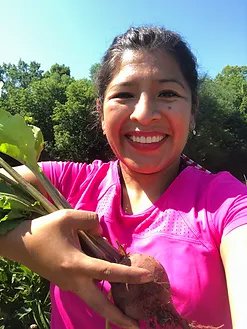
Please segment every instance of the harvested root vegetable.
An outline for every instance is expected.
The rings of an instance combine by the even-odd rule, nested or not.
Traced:
[[[218,327],[204,326],[186,320],[181,317],[175,309],[171,301],[170,286],[167,274],[163,266],[152,257],[142,254],[133,254],[131,255],[127,255],[122,259],[121,263],[126,265],[139,267],[147,269],[153,273],[154,281],[146,284],[133,284],[111,283],[111,290],[114,303],[127,315],[132,318],[139,321],[141,320],[145,322],[149,328],[178,328],[187,329],[191,328],[210,329],[222,328],[223,326]]]

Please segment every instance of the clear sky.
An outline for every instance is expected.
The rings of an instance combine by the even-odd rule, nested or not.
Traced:
[[[47,70],[55,63],[64,64],[70,67],[72,76],[77,79],[88,77],[90,67],[95,63],[99,62],[104,52],[111,42],[114,36],[123,32],[132,25],[150,24],[154,25],[158,24],[181,33],[190,45],[192,50],[197,57],[200,71],[213,77],[227,65],[247,65],[247,0],[241,0],[93,0],[0,0],[0,66],[4,63],[11,63],[16,64],[20,58],[26,62],[35,61],[41,64],[41,69]]]

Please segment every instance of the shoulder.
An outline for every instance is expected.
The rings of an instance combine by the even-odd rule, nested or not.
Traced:
[[[194,166],[189,166],[183,170],[175,187],[173,195],[177,197],[173,201],[174,208],[179,201],[181,211],[189,216],[192,225],[199,229],[202,234],[209,235],[219,246],[222,237],[234,229],[244,224],[247,224],[247,186],[240,181],[228,172],[209,173]]]
[[[232,197],[236,196],[240,194],[247,195],[247,186],[236,178],[230,173],[226,171],[222,171],[217,173],[211,173],[202,169],[197,169],[199,168],[193,166],[189,166],[184,171],[182,183],[184,184],[190,182],[190,187],[200,192],[205,195],[206,193],[209,197],[211,195],[215,197],[216,196],[223,198],[226,197]]]
[[[41,167],[44,172],[48,174],[54,172],[60,173],[60,174],[65,172],[68,171],[75,173],[76,173],[82,170],[87,171],[89,172],[95,168],[100,168],[103,164],[104,163],[100,160],[96,160],[91,163],[76,162],[66,161],[45,161],[40,163]]]
[[[60,189],[64,185],[68,186],[75,185],[79,179],[80,183],[86,180],[91,179],[96,176],[103,178],[107,173],[113,171],[116,166],[117,166],[116,161],[104,162],[100,160],[95,160],[91,163],[67,162],[60,161],[56,162],[56,161],[41,162],[41,167],[46,176],[47,176],[56,187]]]
[[[246,194],[247,192],[247,186],[241,182],[231,174],[226,171],[221,171],[216,173],[212,173],[204,168],[184,154],[182,154],[181,158],[187,169],[183,171],[183,178],[182,183],[190,181],[194,188],[201,188],[204,192],[208,190],[212,193],[216,190],[220,189],[223,194],[235,194],[239,192]]]
[[[247,186],[229,173],[224,171],[216,173],[216,174],[205,172],[192,167],[191,168],[187,168],[184,176],[183,182],[187,187],[186,191],[191,197],[197,210],[202,209],[211,214],[220,215],[224,216],[229,215],[231,209],[242,208],[243,204],[245,209],[247,209]]]

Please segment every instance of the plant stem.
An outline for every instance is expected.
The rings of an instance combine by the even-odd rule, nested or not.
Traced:
[[[81,244],[82,250],[90,256],[112,262],[118,262],[122,257],[116,249],[108,243],[109,242],[101,237],[96,237],[82,231],[79,231],[78,234]],[[64,197],[54,186],[50,181],[44,174],[41,169],[40,169],[36,176],[37,176],[43,186],[53,201],[56,206],[60,209],[71,209],[72,207]]]
[[[20,184],[23,188],[25,190],[36,200],[40,202],[43,207],[50,213],[57,210],[57,208],[48,200],[34,187],[29,183],[15,170],[6,162],[0,157],[0,164],[10,176]]]
[[[44,174],[41,169],[40,167],[37,173],[35,170],[35,172],[36,176],[45,189],[48,194],[51,198],[58,209],[69,209],[73,208],[71,206],[61,193],[54,187],[50,181]]]
[[[35,188],[29,183],[16,171],[9,165],[0,157],[0,164],[23,188],[26,191],[35,199],[40,202],[43,207],[50,213],[55,211],[59,209],[70,209],[72,208],[68,201],[64,198],[43,173],[40,168],[38,171],[33,168],[29,167],[29,168],[38,179],[45,189],[53,201],[56,206],[51,203]],[[96,237],[84,232],[85,231],[79,231],[78,234],[81,244],[82,250],[90,256],[112,262],[118,262],[121,258],[120,252],[118,253],[117,249],[110,245],[107,240],[106,240],[101,237]]]
[[[36,205],[28,200],[18,195],[18,196],[16,195],[4,192],[5,193],[0,192],[0,200],[6,198],[5,200],[8,201],[8,200],[16,203],[20,208],[21,209],[25,210],[25,208],[30,209],[31,209],[31,212],[36,213],[42,216],[47,215],[47,211],[44,210],[40,205]]]

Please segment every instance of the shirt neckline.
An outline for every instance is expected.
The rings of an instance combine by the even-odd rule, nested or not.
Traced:
[[[180,163],[178,174],[171,183],[168,187],[161,195],[151,206],[144,210],[138,213],[134,214],[130,214],[126,212],[125,211],[122,206],[121,202],[122,198],[122,191],[120,179],[119,168],[119,160],[116,160],[115,163],[114,169],[114,173],[116,184],[116,192],[118,196],[119,208],[119,210],[121,217],[130,218],[136,218],[146,216],[149,214],[151,214],[154,210],[158,208],[161,202],[162,203],[167,202],[167,196],[169,196],[170,192],[177,184],[182,178],[189,169],[194,168],[189,165],[182,165]],[[181,157],[181,162],[182,164],[183,160]]]

